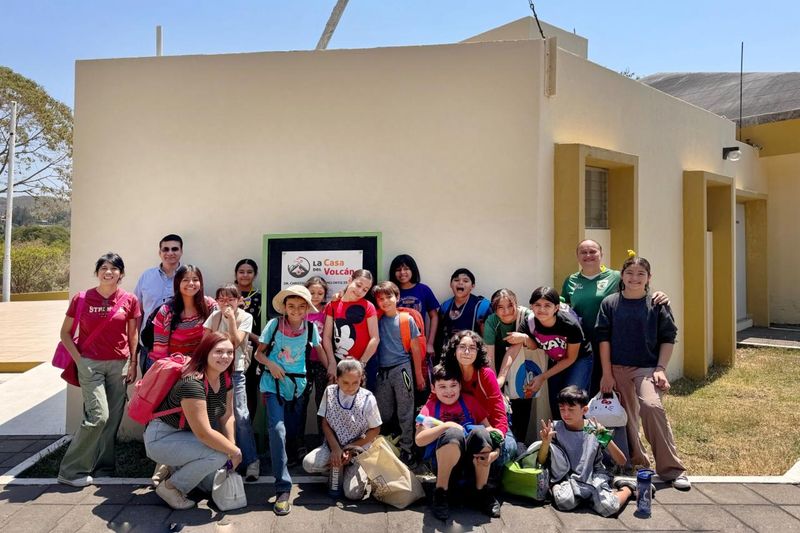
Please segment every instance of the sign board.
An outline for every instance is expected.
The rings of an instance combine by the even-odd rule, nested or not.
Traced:
[[[263,305],[262,312],[262,328],[268,317],[275,316],[271,298],[281,290],[291,285],[304,284],[311,276],[321,276],[328,284],[328,298],[345,289],[347,282],[354,271],[363,268],[371,271],[377,280],[382,278],[377,270],[381,257],[381,233],[344,233],[322,234],[264,234],[262,264],[266,266],[262,282]]]

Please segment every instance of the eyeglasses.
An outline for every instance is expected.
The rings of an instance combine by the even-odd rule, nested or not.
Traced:
[[[170,252],[178,252],[182,249],[179,247],[166,247],[166,246],[161,248],[161,251],[165,253]]]
[[[477,354],[478,350],[477,346],[468,346],[459,344],[458,346],[457,344],[457,351],[461,352],[462,353],[473,354]]]

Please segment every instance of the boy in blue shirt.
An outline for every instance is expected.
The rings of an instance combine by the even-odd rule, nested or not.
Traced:
[[[399,447],[401,451],[400,460],[413,469],[416,465],[412,448],[414,439],[414,398],[412,372],[412,358],[416,366],[413,370],[418,372],[417,386],[424,388],[425,384],[419,366],[423,355],[420,346],[413,340],[420,336],[419,328],[409,314],[398,312],[397,303],[400,293],[399,289],[393,282],[385,281],[375,286],[372,292],[382,315],[378,322],[380,342],[377,353],[379,369],[375,389],[375,394],[382,421],[387,422],[396,414],[400,430]],[[402,332],[405,328],[407,332],[408,349],[405,345]]]

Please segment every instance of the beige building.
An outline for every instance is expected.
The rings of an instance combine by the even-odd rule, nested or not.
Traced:
[[[754,147],[736,141],[735,123],[588,61],[586,39],[547,25],[548,40],[540,40],[533,19],[525,18],[459,43],[447,45],[350,50],[278,52],[79,61],[76,70],[71,292],[90,286],[92,261],[111,248],[126,258],[129,290],[141,272],[156,263],[158,238],[173,231],[185,239],[185,260],[203,267],[208,292],[232,277],[233,264],[241,257],[260,257],[263,234],[362,231],[382,231],[382,273],[396,253],[411,253],[419,263],[423,277],[441,299],[448,297],[449,273],[466,265],[477,275],[477,292],[487,296],[498,287],[509,287],[524,299],[540,284],[560,286],[565,276],[578,269],[573,249],[585,235],[605,243],[607,264],[618,269],[629,247],[652,261],[655,287],[669,293],[680,331],[669,374],[702,376],[711,360],[730,364],[735,347],[734,228],[736,201],[749,202],[748,293],[756,323],[767,323],[770,310],[766,293],[766,199],[779,182],[770,174],[792,162],[765,164]],[[739,147],[742,160],[734,162],[722,159],[722,147]]]

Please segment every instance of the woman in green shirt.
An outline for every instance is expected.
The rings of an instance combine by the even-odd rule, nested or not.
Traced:
[[[576,250],[577,259],[580,265],[580,270],[566,278],[562,287],[561,295],[580,317],[585,338],[591,343],[594,356],[594,361],[591,384],[590,396],[594,396],[599,390],[602,371],[599,359],[599,351],[594,332],[596,322],[602,300],[607,296],[619,291],[620,272],[609,268],[602,264],[603,254],[602,246],[594,240],[586,239],[579,243]],[[661,291],[653,293],[653,303],[669,303],[669,297]]]

